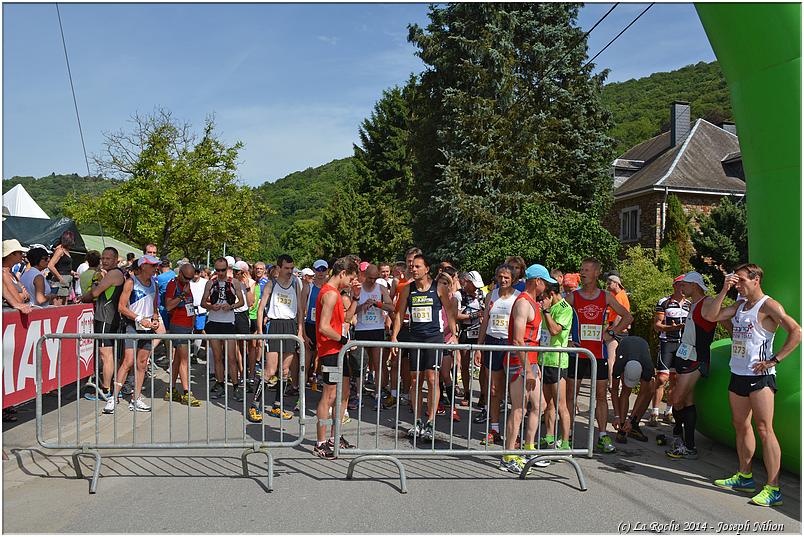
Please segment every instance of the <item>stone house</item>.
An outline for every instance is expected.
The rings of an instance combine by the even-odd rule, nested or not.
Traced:
[[[671,106],[671,130],[634,146],[612,163],[612,172],[614,180],[614,203],[603,225],[626,246],[639,245],[658,250],[663,236],[666,218],[667,199],[670,194],[677,195],[685,210],[708,212],[717,205],[722,197],[728,195],[741,197],[745,195],[745,181],[738,139],[734,124],[728,123],[718,126],[699,118],[691,125],[689,103],[676,101]]]

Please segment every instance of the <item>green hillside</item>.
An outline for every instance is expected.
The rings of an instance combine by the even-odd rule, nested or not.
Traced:
[[[289,231],[295,226],[303,226],[306,230],[321,222],[321,215],[329,200],[335,193],[338,185],[355,175],[351,157],[334,160],[326,164],[294,173],[273,182],[266,182],[254,189],[255,194],[271,211],[260,220],[262,242],[259,250],[261,258],[273,262],[279,254],[283,253],[283,247],[288,240],[282,240],[284,234],[294,235]]]
[[[655,73],[647,77],[609,84],[604,87],[602,97],[603,103],[612,114],[614,126],[610,134],[617,142],[618,155],[638,143],[669,129],[669,105],[675,100],[690,101],[693,119],[701,117],[715,124],[731,119],[732,115],[728,87],[717,62],[708,63],[700,62],[671,72]]]

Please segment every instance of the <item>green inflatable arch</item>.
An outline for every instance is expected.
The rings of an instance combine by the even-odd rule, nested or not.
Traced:
[[[767,281],[763,283],[763,290],[783,304],[788,313],[800,322],[801,314],[801,4],[696,4],[697,11],[729,86],[735,121],[737,125],[747,185],[747,203],[750,259],[764,268]],[[774,427],[782,448],[782,467],[800,474],[801,443],[801,351],[796,351],[777,368],[777,387]],[[720,341],[713,345],[711,376],[697,385],[695,396],[699,411],[698,428],[704,435],[733,446],[735,437],[727,395],[730,341]],[[781,329],[777,335],[777,350],[784,333]]]

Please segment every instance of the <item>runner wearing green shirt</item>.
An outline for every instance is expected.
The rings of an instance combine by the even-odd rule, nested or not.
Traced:
[[[541,440],[542,447],[549,447],[553,446],[557,449],[569,449],[570,416],[567,404],[566,378],[569,359],[568,353],[544,352],[539,354],[539,360],[543,368],[544,393],[546,402],[545,417],[545,429],[548,433]],[[541,346],[567,347],[573,318],[573,308],[563,299],[558,284],[549,284],[542,300],[542,322]],[[556,441],[556,406],[561,425],[561,439]]]

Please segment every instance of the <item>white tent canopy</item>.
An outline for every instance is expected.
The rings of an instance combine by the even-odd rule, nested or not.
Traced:
[[[11,189],[3,194],[2,211],[4,215],[44,219],[51,219],[27,192],[22,185],[18,184]]]

